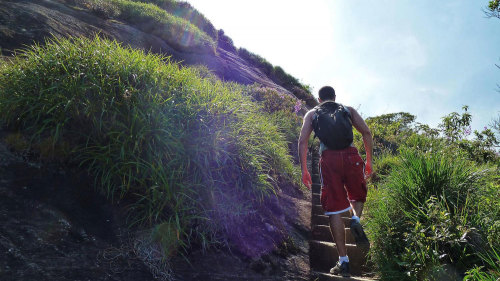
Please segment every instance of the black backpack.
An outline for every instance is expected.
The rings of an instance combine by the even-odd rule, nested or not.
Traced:
[[[353,137],[351,116],[349,112],[342,104],[336,103],[333,101],[326,101],[315,107],[316,111],[312,121],[312,125],[315,133],[315,137],[318,137],[322,143],[326,145],[329,149],[338,150],[346,148],[353,142]]]

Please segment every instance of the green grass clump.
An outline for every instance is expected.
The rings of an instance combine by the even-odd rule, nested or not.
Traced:
[[[137,2],[152,3],[165,10],[171,14],[177,17],[187,20],[196,26],[205,33],[209,36],[216,42],[218,38],[218,31],[208,19],[201,13],[193,7],[189,3],[184,1],[170,0],[132,0]]]
[[[297,104],[302,105],[301,101],[287,94],[279,92],[275,89],[260,86],[256,84],[247,87],[245,93],[245,94],[249,96],[260,105],[260,111],[264,114],[268,115],[281,133],[285,136],[288,143],[289,151],[291,155],[298,156],[297,138],[299,137],[302,120],[298,115],[295,108]]]
[[[183,68],[162,56],[122,47],[119,43],[96,37],[92,39],[78,38],[49,40],[44,46],[34,45],[0,66],[0,121],[11,130],[20,132],[27,137],[31,147],[47,146],[47,139],[55,147],[62,145],[69,148],[64,160],[70,165],[78,165],[92,175],[98,188],[115,202],[126,198],[131,204],[129,210],[131,224],[152,227],[155,240],[164,242],[166,253],[175,253],[178,247],[188,247],[193,241],[204,246],[224,240],[224,222],[221,217],[213,216],[215,207],[227,211],[226,216],[235,216],[246,210],[258,208],[260,202],[275,192],[277,179],[297,184],[298,173],[287,150],[287,141],[270,116],[261,112],[258,105],[243,93],[244,87],[231,83],[224,83],[210,76],[204,68]],[[219,201],[219,195],[236,197],[233,201]]]
[[[216,39],[214,39],[208,34],[201,30],[196,24],[191,22],[187,19],[168,12],[154,4],[129,0],[80,0],[83,4],[102,16],[103,15],[110,18],[117,18],[136,26],[143,31],[157,36],[161,38],[174,48],[181,51],[196,52],[214,52],[216,47]]]
[[[494,250],[493,248],[491,251],[485,254],[480,254],[481,259],[487,264],[487,268],[484,266],[478,266],[468,271],[466,276],[465,276],[464,280],[469,281],[475,280],[486,281],[498,281],[500,278],[500,249]]]
[[[371,197],[368,201],[368,231],[373,241],[372,256],[384,280],[441,280],[462,274],[466,271],[484,262],[480,255],[499,247],[495,242],[491,243],[483,238],[493,231],[490,228],[494,222],[500,220],[499,212],[491,209],[499,206],[498,185],[494,171],[479,167],[464,158],[453,158],[436,151],[426,153],[415,149],[407,149],[402,151],[399,164],[393,165],[388,176],[379,187],[371,192]],[[483,205],[489,199],[490,206]]]
[[[373,169],[375,173],[372,178],[371,177],[372,182],[377,183],[381,181],[386,177],[389,175],[393,168],[399,165],[401,160],[400,157],[389,152],[385,152],[381,154],[374,158]]]

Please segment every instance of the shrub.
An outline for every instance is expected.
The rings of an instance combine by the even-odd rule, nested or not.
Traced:
[[[153,229],[155,241],[164,241],[164,253],[174,253],[178,247],[188,247],[193,242],[203,246],[231,240],[227,233],[235,227],[232,222],[243,222],[254,214],[262,202],[276,191],[277,178],[290,184],[297,183],[298,174],[287,152],[287,142],[270,117],[257,111],[258,106],[242,93],[242,86],[198,76],[205,71],[199,69],[183,68],[164,57],[122,47],[118,42],[94,38],[51,39],[44,46],[34,45],[9,62],[0,65],[0,121],[11,130],[20,131],[34,148],[48,139],[54,147],[70,145],[68,165],[77,165],[86,170],[93,176],[96,186],[113,201],[128,199],[130,224]]]
[[[276,90],[272,88],[260,86],[256,84],[247,87],[246,94],[252,97],[253,100],[259,103],[262,107],[262,111],[266,113],[273,113],[279,111],[286,111],[292,113],[294,112],[294,107],[296,103],[296,100],[285,93],[281,93]]]
[[[404,144],[407,138],[414,134],[414,124],[415,116],[405,112],[396,113],[384,114],[379,116],[367,118],[366,121],[372,133],[374,142],[374,153],[376,154],[388,150],[395,153],[401,144]]]
[[[119,16],[120,12],[117,6],[107,0],[83,0],[83,5],[87,7],[89,9],[95,14],[100,17],[107,18],[113,18]]]

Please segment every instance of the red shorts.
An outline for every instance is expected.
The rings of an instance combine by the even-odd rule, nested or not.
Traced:
[[[365,202],[367,193],[366,182],[364,176],[364,163],[355,147],[349,147],[342,150],[324,150],[319,161],[322,187],[321,192],[321,203],[326,215],[331,215],[345,212],[351,209],[349,201],[358,201]]]

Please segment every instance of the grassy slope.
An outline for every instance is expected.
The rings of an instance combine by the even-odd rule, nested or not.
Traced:
[[[67,39],[48,42],[43,47],[33,46],[0,68],[0,119],[8,128],[22,132],[16,142],[23,140],[47,161],[60,161],[86,169],[94,176],[96,185],[114,201],[125,197],[133,202],[130,206],[130,222],[153,229],[152,234],[161,241],[167,254],[194,241],[208,246],[212,243],[228,243],[225,233],[229,222],[249,218],[266,198],[276,192],[279,183],[298,184],[298,172],[289,153],[287,138],[296,138],[297,122],[289,128],[294,115],[291,109],[275,112],[286,119],[277,118],[252,101],[252,89],[229,83],[223,83],[213,78],[200,78],[207,73],[203,68],[184,68],[169,62],[167,58],[121,47],[118,43],[97,38],[91,39]]]

